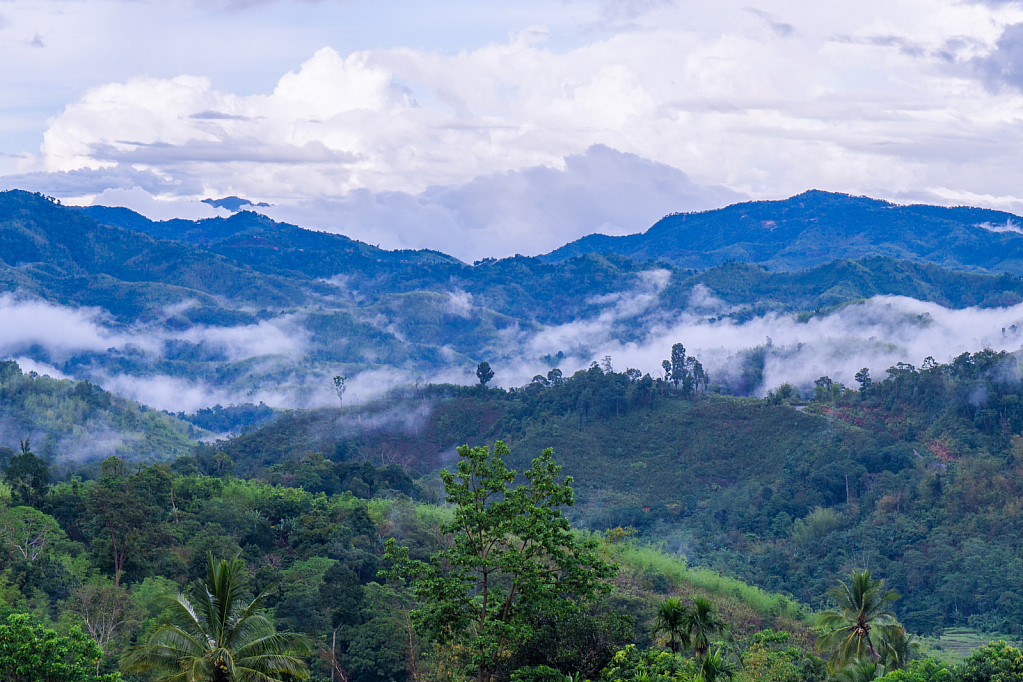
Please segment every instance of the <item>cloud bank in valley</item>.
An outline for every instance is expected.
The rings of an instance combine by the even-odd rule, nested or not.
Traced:
[[[507,329],[498,346],[485,351],[497,374],[493,384],[505,387],[521,386],[551,368],[543,356],[566,355],[560,366],[568,374],[610,355],[617,372],[632,366],[657,377],[673,343],[680,342],[705,365],[715,383],[739,388],[747,351],[764,346],[763,384],[749,389],[760,395],[786,381],[805,388],[823,374],[851,386],[855,372],[866,366],[876,378],[900,361],[919,366],[926,356],[945,363],[961,353],[985,349],[1015,351],[1023,348],[1023,307],[953,310],[903,297],[879,297],[801,322],[792,314],[773,314],[740,322],[726,316],[732,311],[706,288],[695,289],[686,310],[667,312],[658,306],[658,294],[669,280],[666,270],[647,273],[635,290],[594,301],[604,306],[597,316],[539,330]],[[0,297],[0,316],[24,324],[0,330],[0,356],[18,359],[25,371],[91,380],[114,392],[160,409],[190,412],[202,407],[262,401],[277,407],[314,407],[336,402],[329,379],[337,367],[311,358],[314,348],[299,314],[232,328],[195,327],[180,332],[141,326],[113,327],[100,310],[66,308],[42,302],[21,300],[8,296]],[[411,365],[374,367],[351,373],[346,399],[350,405],[371,400],[394,387],[418,382],[473,384],[473,367],[454,358],[449,365],[427,369]],[[220,358],[218,371],[199,376],[167,374],[160,363],[181,342]],[[145,370],[119,371],[116,364],[75,363],[72,370],[64,367],[67,359],[126,352],[143,348],[149,357]],[[468,295],[456,291],[451,294],[452,305],[461,310],[473,305]],[[239,376],[237,381],[217,379],[219,374]]]

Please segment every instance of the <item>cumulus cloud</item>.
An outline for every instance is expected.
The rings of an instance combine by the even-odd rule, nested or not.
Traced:
[[[723,185],[755,198],[783,196],[814,187],[887,197],[916,192],[941,199],[951,193],[1018,198],[1023,133],[1015,123],[1020,103],[1014,93],[985,90],[984,82],[1013,81],[1015,28],[1023,19],[1019,6],[914,0],[896,12],[880,0],[841,10],[808,3],[780,15],[772,4],[754,7],[729,2],[696,8],[652,0],[629,3],[586,3],[545,13],[530,4],[523,16],[541,19],[511,32],[509,39],[457,51],[399,47],[348,52],[325,46],[263,93],[239,95],[206,76],[138,77],[91,88],[50,120],[38,158],[47,171],[64,172],[135,167],[171,179],[171,193],[196,198],[234,194],[272,203],[317,206],[365,201],[375,214],[415,211],[407,196],[447,201],[427,192],[431,187],[457,188],[463,195],[500,177],[542,167],[564,171],[570,161],[598,144],[685,172],[699,185]],[[569,10],[577,13],[577,29],[596,19],[608,23],[601,31],[567,44],[541,20],[562,20]],[[443,231],[451,219],[428,211],[416,216],[424,233]],[[983,67],[962,67],[996,47]],[[531,202],[532,211],[545,214],[541,197]],[[642,207],[642,196],[626,206]]]

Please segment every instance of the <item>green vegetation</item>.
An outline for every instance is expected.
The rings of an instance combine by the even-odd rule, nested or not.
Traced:
[[[47,462],[74,460],[99,459],[112,455],[134,460],[163,460],[188,453],[195,445],[195,438],[205,433],[190,424],[114,395],[87,381],[56,380],[31,373],[24,374],[16,362],[0,360],[0,422],[9,433],[23,435],[33,441],[35,451]],[[0,446],[0,468],[6,468],[17,451]]]
[[[1019,509],[1023,509],[1023,438],[1023,413],[1017,355],[983,352],[964,355],[948,365],[899,366],[861,392],[823,381],[814,396],[775,392],[767,399],[727,398],[702,389],[689,395],[660,380],[596,366],[565,379],[554,374],[513,391],[439,386],[399,393],[340,422],[336,410],[285,413],[271,425],[197,451],[207,461],[221,450],[232,459],[236,472],[274,482],[301,481],[310,491],[340,492],[360,462],[394,466],[418,476],[446,465],[453,447],[505,440],[512,448],[508,465],[527,469],[529,461],[520,455],[553,446],[559,462],[574,474],[576,502],[566,513],[577,527],[598,531],[630,526],[641,540],[661,543],[668,552],[688,558],[690,579],[705,568],[708,587],[728,576],[824,609],[825,595],[838,579],[866,566],[903,596],[894,607],[899,619],[913,634],[940,635],[944,628],[967,627],[990,633],[1023,633],[1016,567],[1023,562]],[[425,477],[420,495],[435,502],[441,499],[436,483]],[[758,609],[762,614],[778,608],[767,598]],[[761,604],[761,599],[742,588],[748,603]],[[359,430],[359,416],[376,426]]]

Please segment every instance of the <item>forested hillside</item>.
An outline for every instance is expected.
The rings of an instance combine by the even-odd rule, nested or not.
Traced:
[[[1020,520],[1023,413],[1018,355],[982,352],[942,365],[927,360],[921,368],[900,365],[878,380],[849,389],[822,377],[814,394],[802,398],[792,386],[783,386],[763,400],[720,397],[684,377],[678,384],[598,366],[564,379],[554,372],[512,392],[437,386],[410,392],[340,419],[337,409],[286,414],[272,425],[198,451],[207,460],[218,450],[227,453],[237,471],[333,494],[352,484],[344,471],[354,460],[394,465],[421,473],[449,464],[453,446],[506,440],[514,446],[511,462],[521,468],[536,449],[549,445],[577,480],[578,498],[571,518],[594,531],[621,526],[635,528],[642,539],[664,543],[669,552],[820,607],[827,587],[853,566],[883,574],[903,596],[896,608],[905,623],[915,632],[934,633],[955,625],[1023,634],[1017,573],[1005,566],[1023,566]]]
[[[665,260],[682,267],[705,269],[729,260],[761,263],[778,270],[803,269],[836,260],[881,256],[930,263],[953,269],[1023,274],[1023,237],[1018,228],[1022,219],[1010,213],[986,209],[916,205],[904,206],[865,197],[811,190],[784,200],[747,202],[699,213],[682,213],[666,216],[644,233],[617,237],[594,234],[568,244],[543,257],[550,263],[588,253],[615,253],[643,260]]]
[[[15,450],[2,444],[26,441],[45,459],[62,467],[78,462],[97,461],[111,455],[117,455],[133,461],[160,461],[187,454],[194,446],[197,438],[211,434],[188,423],[112,394],[86,381],[57,380],[23,372],[15,361],[0,361],[0,468],[5,466]]]

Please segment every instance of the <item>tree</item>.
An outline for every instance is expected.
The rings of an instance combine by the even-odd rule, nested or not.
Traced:
[[[854,378],[860,386],[860,390],[863,394],[872,386],[872,380],[870,376],[869,368],[865,367],[855,373]]]
[[[100,480],[88,490],[87,506],[100,533],[110,539],[113,561],[115,587],[119,587],[127,560],[131,557],[153,547],[162,541],[171,488],[170,474],[160,467],[146,467],[131,475],[124,475],[124,462],[116,457],[110,457],[102,463]]]
[[[889,636],[885,637],[879,649],[879,663],[883,668],[885,673],[904,668],[920,646],[915,636],[907,633],[904,627],[899,627],[894,629]]]
[[[713,654],[705,655],[700,662],[698,677],[705,682],[716,682],[717,680],[726,679],[730,680],[735,676],[738,671],[738,666],[724,656],[720,648],[717,648]]]
[[[820,614],[817,624],[828,631],[817,639],[817,651],[833,650],[829,663],[829,669],[834,672],[854,659],[869,658],[870,662],[876,662],[879,658],[878,646],[887,638],[896,637],[901,628],[889,606],[900,597],[894,590],[885,590],[883,579],[873,580],[869,571],[852,573],[850,585],[840,581],[838,586],[829,590],[828,594],[837,603],[833,608]]]
[[[834,678],[840,682],[870,682],[878,677],[879,673],[883,674],[877,663],[869,658],[856,658],[847,665]]]
[[[682,343],[677,343],[672,346],[671,352],[670,373],[670,380],[674,387],[677,389],[688,373],[686,369],[686,351]]]
[[[476,374],[479,380],[479,385],[481,388],[486,386],[486,385],[495,375],[488,362],[484,361],[479,363],[476,372]]]
[[[111,643],[119,635],[128,634],[138,627],[141,617],[140,610],[132,598],[124,589],[113,586],[84,585],[76,589],[65,606],[68,611],[75,613],[81,617],[89,634],[96,643],[102,653],[106,654]],[[97,675],[99,670],[99,661],[97,660]]]
[[[580,541],[571,531],[561,509],[574,503],[571,476],[558,483],[561,467],[554,462],[552,449],[545,449],[524,474],[526,484],[509,488],[517,473],[505,466],[504,459],[511,451],[499,440],[491,453],[487,447],[460,447],[457,472],[441,471],[447,501],[455,507],[452,521],[441,525],[441,532],[453,535],[449,546],[433,555],[429,564],[409,559],[409,549],[389,540],[384,557],[394,566],[387,576],[391,580],[408,579],[420,606],[411,613],[418,632],[441,645],[457,643],[465,669],[481,682],[488,682],[499,665],[508,658],[515,644],[530,636],[529,618],[542,613],[549,616],[576,611],[577,600],[591,598],[610,589],[606,581],[616,570],[597,556],[595,540]]]
[[[347,387],[346,385],[347,377],[338,375],[333,378],[333,385],[337,396],[339,400],[339,410],[343,415],[343,397]]]
[[[245,587],[242,577],[243,562],[238,557],[218,562],[208,554],[206,579],[200,582],[197,592],[201,598],[194,603],[182,594],[167,599],[167,619],[146,643],[133,648],[122,660],[122,669],[128,673],[156,672],[159,680],[189,682],[279,682],[285,679],[306,679],[309,673],[303,658],[311,652],[306,639],[292,633],[278,633],[273,624],[260,610],[265,591],[247,603],[243,598]]]
[[[669,647],[673,653],[677,654],[680,650],[689,648],[690,644],[689,632],[687,626],[690,611],[689,607],[684,606],[680,598],[674,597],[669,597],[661,605],[658,610],[653,631],[655,635],[660,634],[666,635]]]
[[[0,536],[6,543],[12,555],[32,563],[44,553],[48,545],[65,536],[56,519],[31,507],[20,506],[0,511]]]
[[[719,633],[723,632],[727,626],[725,622],[719,619],[711,602],[703,597],[695,597],[694,606],[688,613],[685,619],[685,628],[687,632],[693,649],[698,659],[702,660],[706,658],[710,645],[710,638]]]
[[[11,488],[14,502],[18,505],[37,507],[43,500],[49,488],[50,477],[48,467],[44,461],[32,453],[29,438],[20,442],[21,453],[12,458],[4,470],[4,479]]]
[[[0,624],[0,680],[7,682],[117,682],[121,676],[117,674],[98,676],[92,673],[92,667],[102,654],[97,645],[80,631],[79,627],[73,627],[67,637],[59,636],[55,631],[32,624],[28,614],[14,614],[9,616],[5,624]]]

